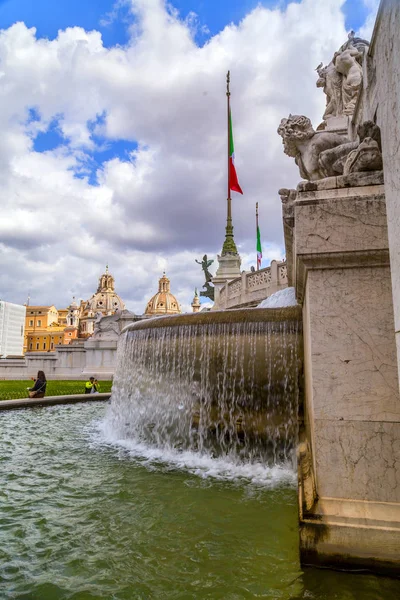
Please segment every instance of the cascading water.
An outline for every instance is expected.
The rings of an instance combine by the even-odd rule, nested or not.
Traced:
[[[154,319],[133,324],[127,327],[119,343],[117,368],[113,384],[112,401],[107,420],[107,427],[114,439],[131,441],[158,450],[158,453],[195,452],[202,456],[227,459],[236,465],[260,463],[271,466],[291,460],[296,441],[301,339],[301,324],[298,306],[281,309],[252,309],[202,313]]]

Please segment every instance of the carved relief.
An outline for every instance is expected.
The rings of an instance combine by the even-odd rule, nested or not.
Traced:
[[[358,126],[357,132],[361,143],[353,151],[348,154],[343,170],[344,175],[351,173],[360,172],[381,170],[383,167],[381,148],[381,137],[379,127],[371,121],[367,121]]]
[[[322,62],[316,69],[318,73],[317,87],[322,87],[327,97],[327,102],[325,111],[323,117],[324,121],[328,121],[332,117],[351,116],[354,112],[358,97],[362,84],[362,61],[364,52],[369,45],[367,41],[360,38],[356,38],[353,31],[351,31],[346,42],[334,55],[330,63],[324,67]]]
[[[279,279],[282,280],[286,280],[287,278],[287,265],[285,264],[286,265],[281,265],[279,268]]]
[[[327,103],[323,118],[325,120],[330,117],[340,116],[343,112],[342,89],[342,76],[336,69],[332,61],[330,64],[324,67],[322,62],[316,69],[318,73],[319,77],[316,83],[317,87],[322,87],[327,97]]]
[[[229,294],[230,297],[233,297],[237,295],[240,295],[242,287],[242,283],[240,278],[239,280],[232,283],[232,284],[228,286]]]
[[[257,272],[248,276],[247,282],[248,288],[253,288],[257,286],[261,286],[265,284],[271,283],[272,279],[270,268],[267,269],[269,270],[265,270],[261,272]]]
[[[119,336],[120,332],[119,321],[121,317],[120,311],[113,315],[107,316],[103,316],[99,311],[96,315],[96,318],[94,326],[94,332],[91,338],[93,340],[117,340]]]

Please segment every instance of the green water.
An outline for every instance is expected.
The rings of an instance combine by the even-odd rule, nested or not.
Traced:
[[[235,479],[225,480],[205,475],[213,470],[186,469],[136,456],[123,448],[103,443],[96,423],[104,417],[106,407],[102,402],[89,405],[43,408],[0,413],[2,435],[0,442],[0,600],[25,600],[220,599],[233,600],[250,598],[340,600],[399,599],[400,581],[366,575],[357,575],[310,569],[302,572],[298,562],[296,491],[295,487],[274,476],[262,486]]]

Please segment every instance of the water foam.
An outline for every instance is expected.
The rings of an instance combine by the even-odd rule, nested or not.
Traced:
[[[160,448],[135,439],[118,439],[113,432],[106,419],[95,423],[85,432],[89,437],[91,445],[98,448],[110,447],[117,451],[122,451],[122,457],[128,457],[149,470],[159,470],[163,471],[180,470],[197,476],[203,479],[208,479],[241,483],[268,488],[275,488],[283,486],[295,486],[296,480],[294,465],[288,462],[283,464],[270,466],[257,462],[253,463],[236,461],[231,457],[213,457],[206,453],[201,453],[188,450],[179,451],[173,448]]]

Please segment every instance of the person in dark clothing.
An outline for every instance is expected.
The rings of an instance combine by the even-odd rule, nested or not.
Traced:
[[[27,388],[30,398],[43,398],[45,395],[47,382],[46,377],[43,371],[38,371],[37,378],[31,378],[35,382],[33,388]]]

